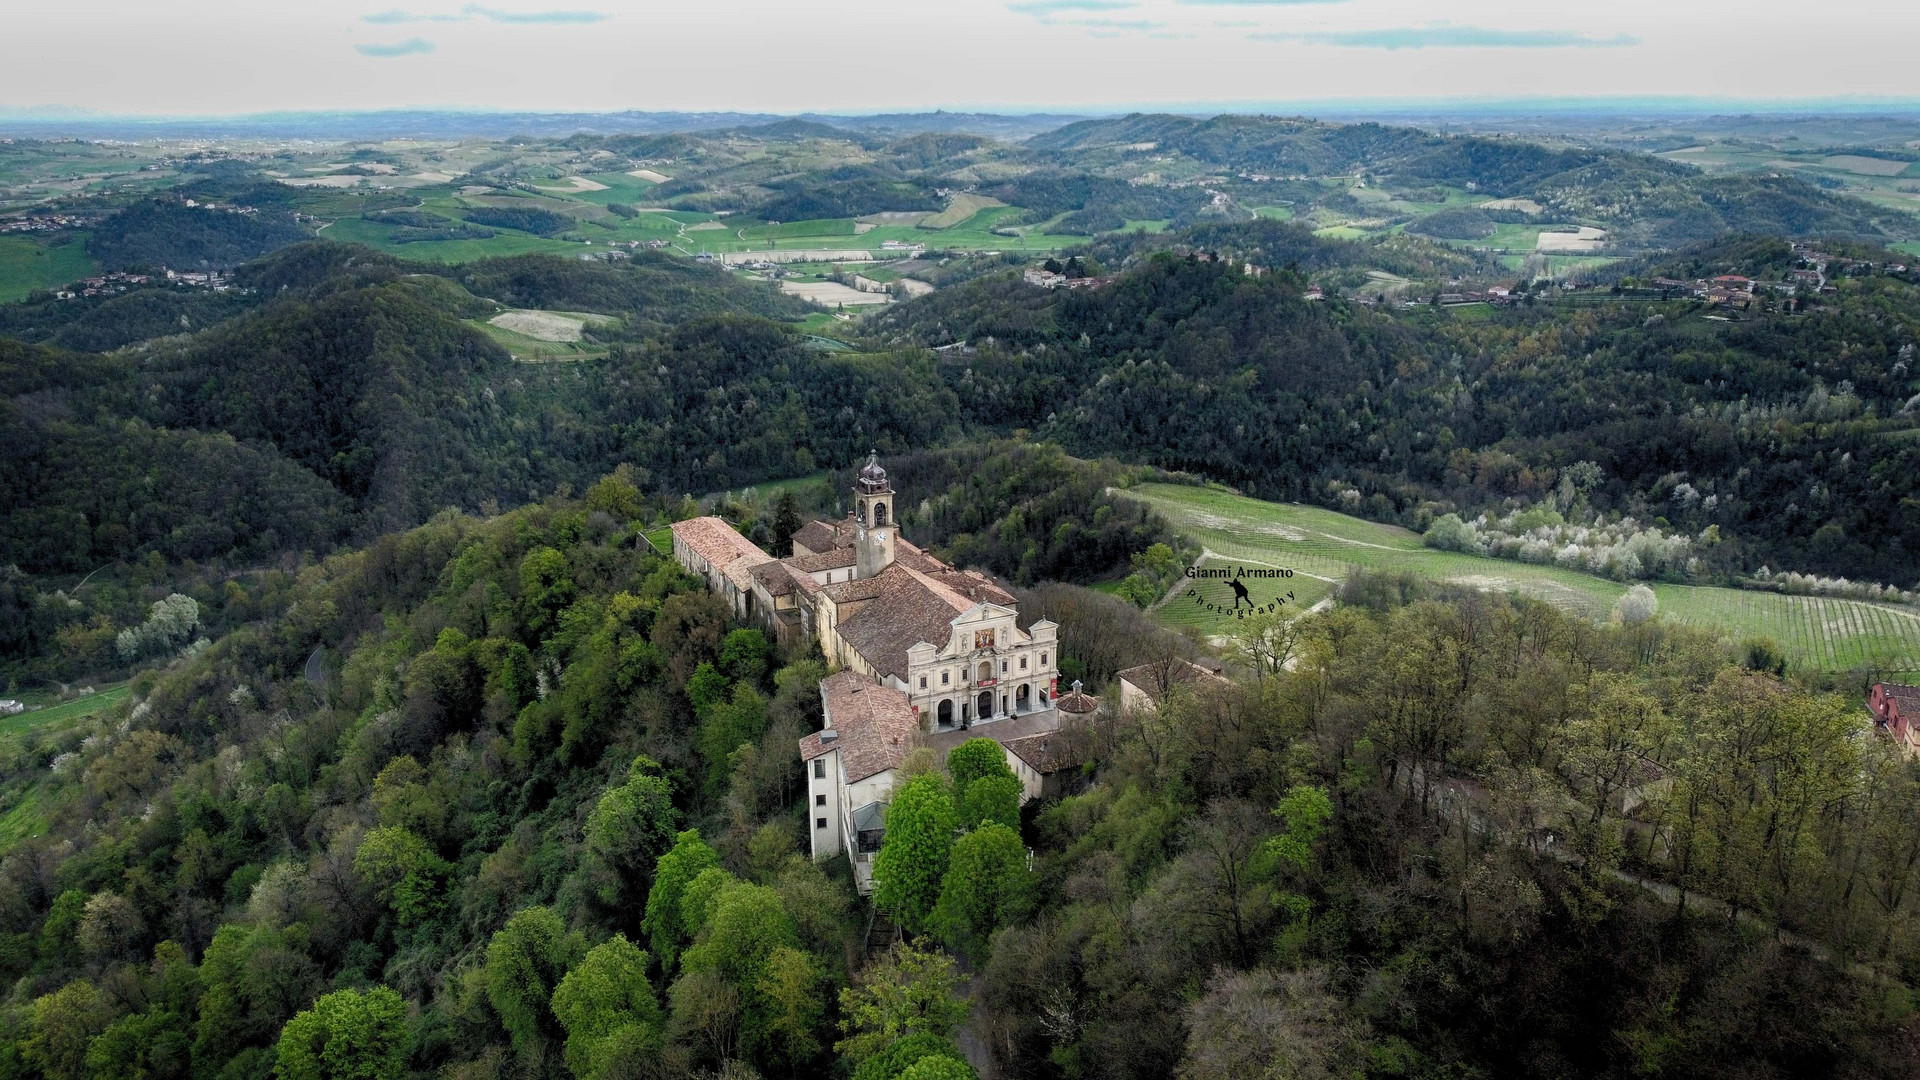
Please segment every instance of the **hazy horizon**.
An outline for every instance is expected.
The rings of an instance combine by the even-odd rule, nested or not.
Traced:
[[[380,0],[344,4],[239,6],[220,0],[187,0],[166,6],[108,0],[85,8],[39,4],[12,16],[16,51],[0,74],[0,107],[15,114],[41,108],[142,116],[195,117],[394,109],[562,112],[676,111],[846,114],[931,111],[1110,113],[1140,107],[1232,111],[1282,104],[1461,101],[1599,99],[1721,101],[1752,108],[1811,101],[1900,100],[1920,46],[1920,19],[1910,6],[1882,0],[1830,6],[1815,19],[1781,0],[1749,4],[1734,20],[1718,9],[1682,9],[1642,0],[1575,9],[1525,8],[1484,0],[1450,4],[1443,20],[1411,0],[987,0],[937,8],[882,8],[836,0],[800,6],[757,0],[717,0],[696,6],[621,0],[536,0],[506,8],[444,0],[398,8]]]

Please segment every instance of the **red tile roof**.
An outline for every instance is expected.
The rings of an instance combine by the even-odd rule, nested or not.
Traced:
[[[833,750],[839,749],[847,783],[854,783],[895,767],[918,745],[921,729],[906,694],[881,685],[868,677],[846,669],[822,681],[820,687],[828,722],[837,736],[825,741],[819,731],[799,740],[800,759],[805,762]]]
[[[750,570],[773,559],[717,516],[707,516],[674,523],[671,527],[674,536],[713,567],[728,577],[738,589],[750,589],[752,583]]]
[[[942,648],[950,640],[952,619],[975,606],[975,602],[932,577],[896,562],[875,577],[827,587],[828,595],[839,603],[847,599],[871,600],[836,625],[837,632],[878,674],[902,677],[907,674],[907,651],[922,641]]]
[[[1196,688],[1227,686],[1227,680],[1216,671],[1183,659],[1175,659],[1168,664],[1150,663],[1119,671],[1118,677],[1138,689],[1154,703],[1158,704],[1173,685],[1183,685]]]

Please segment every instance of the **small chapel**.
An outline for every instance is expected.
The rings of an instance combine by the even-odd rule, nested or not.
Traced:
[[[1062,730],[1062,717],[1087,716],[1097,706],[1076,688],[1063,699],[1058,686],[1057,624],[1043,619],[1022,627],[1015,597],[983,574],[952,568],[899,535],[892,483],[872,453],[853,484],[853,509],[843,520],[809,522],[794,535],[792,556],[773,558],[716,516],[697,518],[673,524],[673,555],[684,568],[703,577],[741,620],[763,626],[785,645],[815,641],[835,673],[821,683],[825,728],[800,740],[800,757],[808,773],[812,850],[817,859],[846,851],[862,891],[871,887],[868,865],[883,836],[884,811],[898,766],[916,746],[929,746],[938,758],[967,738],[986,736],[1001,744],[1029,799],[1052,793],[1084,760],[1081,740]]]

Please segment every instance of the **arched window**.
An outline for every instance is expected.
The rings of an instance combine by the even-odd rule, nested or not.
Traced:
[[[982,683],[990,681],[993,677],[991,663],[987,661],[983,661],[978,665],[977,677],[976,681]]]
[[[887,505],[884,503],[876,503],[873,508],[873,525],[877,527],[887,525]]]

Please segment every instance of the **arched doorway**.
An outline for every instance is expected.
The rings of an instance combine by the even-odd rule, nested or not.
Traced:
[[[950,727],[953,722],[953,704],[951,700],[943,700],[938,704],[937,713],[937,721],[940,727]]]
[[[1030,685],[1022,684],[1017,689],[1015,697],[1015,711],[1025,711],[1031,707],[1030,694]]]
[[[989,691],[983,691],[978,696],[976,706],[977,714],[980,719],[986,719],[992,716],[994,711],[993,694]]]

